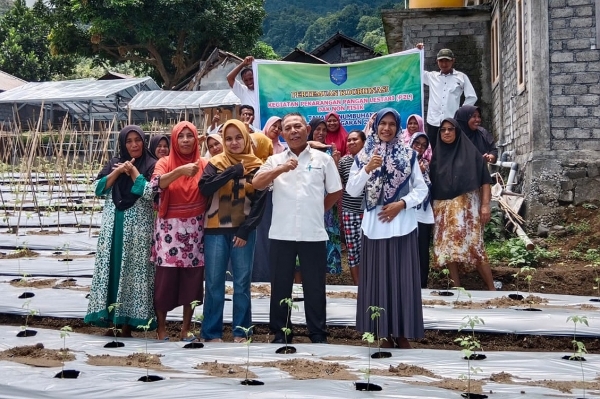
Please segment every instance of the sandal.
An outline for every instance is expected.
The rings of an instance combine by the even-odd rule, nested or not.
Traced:
[[[216,338],[212,339],[203,339],[202,342],[209,343],[215,343],[222,342],[224,341],[220,338]]]
[[[234,343],[238,343],[245,344],[247,341],[248,340],[244,337],[234,337],[233,341]]]
[[[200,340],[194,335],[192,334],[184,338],[181,338],[181,341],[188,342],[200,342]]]

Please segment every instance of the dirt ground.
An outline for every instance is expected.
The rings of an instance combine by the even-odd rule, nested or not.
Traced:
[[[600,252],[600,202],[592,206],[566,208],[563,217],[562,227],[556,235],[552,229],[549,237],[544,239],[532,237],[537,245],[559,254],[550,260],[543,260],[536,265],[537,270],[531,285],[531,290],[536,292],[593,296],[599,292],[594,288],[595,270],[589,266],[592,262],[583,258],[581,254],[594,249]],[[572,350],[571,337],[555,337],[506,334],[480,334],[478,336],[485,351],[535,351],[564,352],[568,353]],[[60,319],[35,316],[30,318],[29,327],[34,327],[58,329],[69,324],[75,332],[99,335],[104,334],[106,330],[86,325],[79,319]],[[454,340],[459,334],[457,332],[428,330],[424,338],[411,343],[414,348],[443,349],[459,349]],[[366,345],[354,328],[342,327],[329,327],[329,344]],[[503,290],[508,294],[514,292],[514,275],[519,268],[509,266],[506,262],[491,266],[494,279],[503,282]],[[483,283],[476,271],[462,276],[462,284],[466,290],[479,290],[484,289]],[[344,271],[339,276],[327,276],[327,283],[334,285],[352,285],[350,274],[344,264]],[[257,325],[254,332],[254,342],[269,342],[271,338],[266,325]],[[23,324],[24,317],[4,314],[0,314],[0,324],[19,326]],[[296,326],[294,332],[294,343],[310,342],[305,326]],[[600,342],[598,338],[581,338],[590,353],[600,353]],[[429,289],[446,289],[446,283],[442,279],[430,278]],[[180,323],[170,322],[168,326],[171,340],[177,340]],[[230,326],[225,326],[224,341],[233,341]],[[268,295],[268,286],[264,286],[262,294]],[[494,305],[502,305],[498,299]],[[141,337],[142,333],[133,333]]]

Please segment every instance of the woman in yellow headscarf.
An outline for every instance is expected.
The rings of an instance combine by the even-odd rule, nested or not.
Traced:
[[[234,290],[233,301],[233,334],[235,342],[245,342],[245,332],[236,326],[249,328],[251,324],[250,286],[257,226],[261,220],[265,204],[265,191],[255,191],[252,185],[252,178],[263,162],[253,154],[251,138],[242,122],[237,120],[230,120],[223,125],[224,152],[210,159],[199,184],[201,192],[205,197],[211,197],[206,215],[204,248],[205,254],[205,284],[206,288],[202,337],[207,341],[221,342],[223,333],[223,321],[224,289],[227,267],[230,261],[232,266]]]

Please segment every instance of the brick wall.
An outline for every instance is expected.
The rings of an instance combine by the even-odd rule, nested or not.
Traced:
[[[550,121],[552,130],[552,150],[591,150],[600,151],[600,50],[596,49],[600,44],[595,42],[595,0],[549,0],[550,29],[550,63],[551,109]]]
[[[482,108],[483,126],[491,127],[492,113],[492,101],[490,85],[490,55],[487,49],[490,38],[489,33],[490,10],[487,5],[473,8],[434,10],[436,9],[419,10],[387,11],[383,13],[384,27],[390,53],[413,48],[420,42],[424,43],[426,70],[438,70],[436,59],[437,52],[443,48],[450,48],[455,54],[455,69],[467,74],[478,96],[477,105]],[[425,85],[425,107],[428,100],[428,89]]]
[[[373,53],[367,49],[359,46],[353,47],[348,47],[344,46],[341,50],[341,57],[344,63],[360,61],[370,59],[374,57]]]

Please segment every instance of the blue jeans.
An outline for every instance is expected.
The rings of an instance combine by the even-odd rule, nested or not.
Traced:
[[[235,327],[240,326],[246,328],[251,326],[251,296],[250,291],[252,270],[256,237],[256,230],[249,235],[246,245],[242,247],[233,247],[234,234],[218,235],[204,234],[205,275],[205,294],[203,310],[204,317],[201,336],[205,339],[213,339],[222,338],[223,332],[223,315],[226,273],[229,262],[231,261],[234,293],[233,298],[233,321],[232,328],[234,337],[245,337],[244,331]]]

